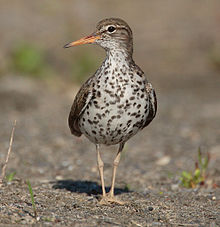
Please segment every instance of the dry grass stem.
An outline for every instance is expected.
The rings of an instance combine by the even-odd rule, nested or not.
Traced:
[[[2,173],[0,179],[0,187],[2,186],[4,178],[5,178],[6,169],[9,159],[12,148],[13,141],[15,128],[16,126],[16,121],[15,119],[13,126],[11,134],[9,146],[8,151],[5,162],[2,168]]]

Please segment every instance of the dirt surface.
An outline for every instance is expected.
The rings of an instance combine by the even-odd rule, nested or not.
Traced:
[[[212,1],[212,4],[186,1],[166,1],[150,2],[141,1],[139,6],[129,1],[124,5],[114,1],[105,5],[100,1],[94,1],[94,6],[88,1],[75,1],[66,5],[54,1],[53,5],[46,1],[47,7],[39,3],[26,4],[22,0],[18,5],[3,1],[0,11],[1,30],[6,32],[0,37],[2,49],[0,55],[3,74],[0,79],[0,160],[3,165],[7,151],[13,120],[17,120],[13,147],[6,174],[16,172],[14,180],[0,187],[0,222],[2,227],[8,224],[25,225],[29,224],[59,226],[196,226],[220,226],[220,188],[215,186],[220,185],[220,104],[219,99],[220,81],[219,72],[211,62],[210,53],[217,48],[220,35],[217,24],[219,20],[218,1]],[[78,26],[78,35],[74,34],[76,39],[91,31],[98,19],[110,16],[110,11],[115,9],[113,16],[123,17],[133,27],[135,38],[135,61],[149,74],[148,78],[154,85],[158,98],[158,114],[154,121],[145,129],[130,140],[126,144],[118,170],[116,180],[116,196],[126,202],[123,206],[114,205],[102,206],[98,203],[101,195],[101,188],[96,163],[95,146],[84,137],[78,138],[71,136],[66,122],[74,96],[80,86],[67,81],[57,85],[52,82],[39,81],[8,71],[6,62],[10,57],[10,44],[19,37],[36,40],[43,46],[49,45],[50,51],[60,56],[61,61],[70,55],[62,49],[51,49],[57,45],[61,46],[70,38],[67,27]],[[193,171],[199,146],[203,152],[209,152],[211,157],[209,165],[206,186],[193,189],[187,189],[180,186],[179,177],[184,170]],[[116,153],[117,146],[101,146],[102,154],[105,164],[104,171],[107,189],[109,189],[112,171],[112,162]],[[31,183],[37,210],[37,218],[34,217],[30,196],[26,182],[29,179]],[[27,19],[32,18],[32,27]],[[76,26],[76,19],[82,23]],[[143,17],[138,17],[141,11]],[[81,48],[94,48],[89,46]]]

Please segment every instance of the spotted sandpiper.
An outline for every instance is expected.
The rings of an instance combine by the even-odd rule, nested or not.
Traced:
[[[114,196],[114,190],[116,171],[120,160],[120,156],[126,141],[127,141],[139,131],[148,125],[152,121],[156,114],[157,108],[157,102],[155,92],[152,86],[147,80],[142,70],[135,63],[132,57],[133,51],[133,39],[132,32],[128,24],[120,18],[109,18],[103,20],[98,23],[95,32],[88,36],[67,44],[64,47],[66,48],[82,44],[96,44],[104,48],[106,52],[106,57],[99,69],[81,87],[76,96],[71,109],[68,120],[70,129],[73,135],[80,137],[83,133],[92,143],[96,144],[97,157],[97,161],[102,187],[102,198],[100,202],[102,204],[115,203],[124,204]],[[119,148],[113,163],[113,168],[112,183],[110,191],[106,193],[104,182],[103,170],[104,164],[101,158],[99,149],[100,144],[111,145],[119,144]]]

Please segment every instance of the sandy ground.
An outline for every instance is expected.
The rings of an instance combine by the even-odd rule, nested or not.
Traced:
[[[17,120],[12,152],[6,173],[16,172],[15,179],[10,183],[6,183],[0,189],[0,222],[2,227],[8,224],[24,224],[72,226],[214,226],[220,225],[220,189],[211,187],[213,183],[220,185],[220,113],[219,90],[220,81],[219,72],[212,63],[210,55],[217,48],[220,35],[218,28],[219,14],[217,9],[218,1],[213,1],[212,4],[181,1],[179,3],[158,1],[158,3],[141,1],[138,6],[129,1],[124,5],[113,1],[106,5],[96,0],[92,6],[89,0],[81,4],[77,1],[64,5],[55,0],[53,6],[46,0],[46,5],[35,3],[25,5],[25,1],[16,5],[3,1],[0,14],[0,25],[4,32],[0,39],[2,50],[0,54],[1,61],[0,96],[1,113],[0,118],[0,159],[2,165],[6,155],[13,121]],[[7,62],[10,58],[10,45],[15,40],[26,38],[37,42],[58,56],[54,61],[64,62],[71,55],[59,47],[72,38],[78,38],[91,32],[96,22],[101,18],[110,16],[114,9],[113,17],[123,15],[133,29],[135,36],[135,60],[141,66],[156,89],[158,98],[158,114],[154,121],[126,144],[116,178],[116,190],[118,198],[128,203],[122,206],[115,205],[101,206],[98,202],[101,191],[96,163],[95,146],[84,137],[78,138],[71,136],[67,124],[67,119],[73,98],[79,86],[67,82],[54,86],[54,82],[46,84],[42,81],[31,79],[7,70]],[[194,189],[186,189],[180,186],[179,177],[183,170],[193,171],[198,147],[211,155],[208,171],[207,187],[201,187]],[[102,153],[105,164],[105,177],[107,189],[109,189],[112,170],[111,166],[117,147],[108,147],[102,146]],[[29,191],[26,183],[27,179],[32,183],[38,218],[34,218]],[[77,34],[68,31],[72,26],[77,28]],[[74,19],[80,20],[81,27]],[[148,12],[140,17],[140,12]],[[67,73],[62,67],[59,71]],[[98,53],[103,52],[95,47]],[[86,13],[80,13],[86,9]],[[81,48],[93,48],[89,46]],[[27,18],[31,18],[31,23]]]

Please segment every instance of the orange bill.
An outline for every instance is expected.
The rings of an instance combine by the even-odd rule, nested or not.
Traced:
[[[100,37],[99,35],[89,35],[91,36],[84,37],[76,41],[72,42],[69,43],[64,46],[64,48],[68,48],[73,46],[85,44],[92,43],[96,42],[94,41],[101,38]]]

